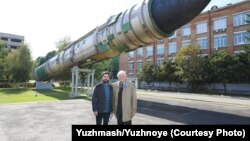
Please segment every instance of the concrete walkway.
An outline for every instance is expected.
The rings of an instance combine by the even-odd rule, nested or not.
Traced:
[[[88,125],[95,125],[95,118],[92,112],[91,107],[91,102],[86,100],[79,99],[77,100],[69,100],[49,102],[22,103],[20,104],[0,104],[0,141],[46,141],[50,140],[57,141],[71,141],[71,126],[75,124]],[[217,96],[213,95],[212,96],[193,94],[160,92],[154,91],[148,91],[138,90],[138,99],[141,100],[152,101],[162,103],[166,103],[174,105],[180,105],[188,107],[194,107],[205,108],[212,111],[217,109],[216,106],[225,106],[225,104],[227,109],[229,104],[230,109],[234,107],[236,112],[239,111],[239,108],[245,109],[250,107],[250,98],[236,97]],[[133,120],[133,124],[165,124],[163,125],[183,124],[183,123],[168,119],[154,116],[150,116],[150,114],[141,114],[144,112],[138,112]],[[250,110],[245,110],[249,112],[236,113],[237,114],[241,114],[246,117],[250,117]],[[116,124],[116,120],[114,116],[110,122],[112,125]],[[200,103],[204,104],[205,102],[205,107],[199,107]],[[206,106],[206,103],[211,105],[211,103],[216,107],[210,106]]]
[[[71,124],[91,125],[95,125],[95,118],[93,114],[91,109],[91,105],[90,101],[82,100],[64,100],[66,101],[46,102],[29,103],[15,104],[4,104],[0,105],[0,141],[63,141],[71,141]],[[151,116],[138,113],[132,122],[135,124],[181,124],[176,122]],[[116,124],[116,119],[113,117],[110,122],[110,124]]]

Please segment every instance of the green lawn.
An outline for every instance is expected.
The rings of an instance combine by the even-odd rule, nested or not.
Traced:
[[[26,89],[0,89],[0,104],[7,103],[12,103],[29,102],[48,101],[62,100],[79,99],[85,99],[89,100],[91,99],[90,97],[85,95],[86,94],[81,94],[81,96],[75,98],[71,98],[69,95],[71,91],[71,89],[69,88],[55,88],[51,90],[44,90]]]

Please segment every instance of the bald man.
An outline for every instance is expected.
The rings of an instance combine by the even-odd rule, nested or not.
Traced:
[[[117,73],[118,81],[113,84],[113,93],[112,104],[113,102],[112,110],[114,114],[117,119],[117,124],[120,125],[132,125],[132,119],[135,115],[137,108],[137,99],[136,88],[134,83],[127,80],[127,77],[126,72],[121,70]]]

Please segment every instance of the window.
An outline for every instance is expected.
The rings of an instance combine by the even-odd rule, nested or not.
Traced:
[[[200,22],[202,23],[197,23],[196,28],[196,32],[197,34],[206,33],[207,31],[207,22]]]
[[[134,70],[134,62],[129,62],[129,70]]]
[[[172,62],[174,62],[176,58],[177,57],[168,57],[168,60]]]
[[[226,29],[227,27],[227,20],[225,16],[224,18],[216,19],[214,21],[214,30],[217,31],[220,29]]]
[[[79,43],[75,45],[75,47],[76,49],[80,47],[80,44]]]
[[[234,54],[238,54],[238,55],[242,53],[246,53],[245,52],[244,50],[237,50],[239,51],[234,51]]]
[[[23,40],[17,39],[12,39],[11,37],[11,42],[15,42],[19,43]]]
[[[234,44],[235,46],[240,45],[249,44],[250,42],[247,38],[249,38],[250,36],[250,34],[248,32],[244,31],[242,32],[234,33]]]
[[[17,49],[17,46],[10,46],[11,49]]]
[[[164,45],[162,43],[161,45],[157,45],[157,55],[164,55]]]
[[[138,50],[137,48],[137,55],[138,57],[142,57],[143,55],[143,48],[139,48]]]
[[[145,56],[149,57],[153,56],[153,47],[151,46],[152,47],[147,47],[147,55]]]
[[[190,25],[185,25],[187,26],[183,26],[182,29],[182,36],[190,36],[191,34],[191,29]]]
[[[134,51],[130,51],[132,52],[129,52],[129,58],[134,58]]]
[[[177,51],[177,47],[176,43],[170,43],[169,46],[169,54],[176,53]]]
[[[182,41],[182,47],[185,47],[191,45],[191,41],[189,40],[184,40],[186,41]]]
[[[82,45],[84,45],[86,41],[87,40],[83,40],[82,43]]]
[[[156,64],[157,62],[157,66],[161,66],[163,62],[163,59],[158,59],[160,60],[157,60]]]
[[[142,69],[143,62],[137,62],[137,70],[139,71],[143,70]]]
[[[8,41],[8,38],[4,37],[2,37],[0,38],[4,41]]]
[[[247,15],[250,14],[250,12],[246,12],[238,14],[237,14],[233,16],[233,23],[234,27],[235,27],[247,24],[247,20],[249,20]]]
[[[215,36],[214,39],[214,48],[218,49],[219,48],[228,46],[227,45],[227,36],[225,35],[221,35],[219,36]]]
[[[207,58],[208,56],[208,54],[200,54],[202,55],[198,55],[203,58]]]
[[[176,30],[173,35],[170,37],[168,38],[171,39],[178,37],[177,36]]]
[[[200,49],[208,49],[208,39],[206,38],[201,38],[197,39],[197,41],[198,45],[199,44]]]

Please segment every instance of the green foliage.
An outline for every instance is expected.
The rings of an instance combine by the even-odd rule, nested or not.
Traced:
[[[106,60],[93,64],[92,68],[95,69],[95,73],[94,78],[95,78],[95,82],[98,83],[102,80],[102,75],[101,77],[102,72],[106,71],[110,72],[111,70],[111,59],[107,59],[109,60]]]
[[[24,44],[23,43],[20,47],[8,54],[7,61],[7,67],[9,70],[9,74],[12,79],[16,82],[25,82],[29,80],[31,75],[31,71],[33,64],[31,57],[30,49],[29,49],[28,45]]]
[[[190,46],[186,47],[182,47],[180,51],[177,54],[176,61],[179,67],[183,70],[183,74],[182,79],[183,77],[184,81],[188,82],[190,86],[192,91],[199,91],[205,89],[204,84],[203,74],[202,64],[202,60],[200,56],[200,51],[198,47],[199,46]]]
[[[57,55],[67,47],[71,42],[70,38],[68,37],[64,37],[64,38],[59,40],[56,44],[57,51],[54,50],[47,53],[46,56],[42,57],[41,56],[37,58],[34,65],[33,70],[37,67],[41,65],[50,59]],[[66,81],[67,80],[71,80],[71,69],[67,69],[65,70],[61,70],[63,71],[59,74],[54,76],[53,79],[56,80]]]
[[[3,81],[7,79],[6,76],[6,71],[7,73],[6,66],[6,58],[9,52],[9,49],[6,48],[6,43],[4,41],[0,40],[0,81]]]
[[[34,64],[34,68],[35,68],[41,65],[56,55],[56,51],[50,51],[52,52],[48,52],[45,57],[44,57],[41,56],[37,58]]]
[[[119,70],[119,56],[112,58],[111,59],[111,64],[110,68],[111,66],[110,74],[110,78],[113,79],[117,79],[117,74]]]
[[[0,58],[3,58],[7,56],[9,52],[9,49],[6,48],[6,44],[5,41],[0,40]]]
[[[157,83],[158,82],[162,80],[160,74],[161,70],[160,66],[159,66],[155,64],[153,64],[152,67],[152,73],[153,71],[152,75],[153,81],[154,79]]]
[[[201,67],[201,78],[202,78],[201,80],[203,84],[209,84],[216,81],[214,81],[213,72],[214,74],[212,67],[212,65],[210,61],[210,58],[206,57],[200,59],[202,59],[200,66],[201,64],[200,69]]]
[[[52,51],[48,53],[47,54],[45,58],[45,62],[50,59],[54,57],[56,55],[56,51]]]
[[[161,67],[160,72],[160,76],[159,74],[160,80],[161,81],[165,81],[169,82],[170,86],[169,84],[169,88],[171,91],[171,86],[172,82],[179,82],[180,80],[180,71],[176,64],[176,63],[171,60],[164,60],[164,61]]]
[[[116,57],[112,58],[96,63],[91,66],[91,69],[95,69],[95,76],[94,74],[95,79],[95,83],[99,83],[102,79],[102,75],[101,77],[102,72],[107,71],[110,73],[110,79],[117,79],[117,74],[119,70],[119,57]]]
[[[238,75],[234,72],[237,72],[237,59],[233,56],[227,55],[225,51],[224,50],[220,50],[215,52],[214,52],[211,59],[210,60],[212,66],[213,72],[213,78],[215,81],[216,82],[223,83],[224,87],[224,92],[226,95],[226,84],[230,82],[232,82],[237,79]]]
[[[57,49],[56,54],[58,54],[62,51],[71,43],[73,42],[71,41],[70,37],[66,36],[65,37],[61,39],[57,42],[56,43],[56,47]]]
[[[148,63],[144,63],[142,67],[142,71],[140,75],[139,76],[139,80],[143,80],[144,81],[149,85],[156,80],[154,80],[155,76],[154,77],[155,73],[156,75],[155,66],[152,62],[146,62]]]
[[[0,89],[0,104],[7,103],[14,103],[31,102],[50,101],[62,100],[81,99],[91,100],[91,97],[87,96],[84,93],[84,96],[74,97],[76,98],[69,97],[69,94],[71,89],[69,88],[54,88],[56,89],[48,90],[41,90],[23,89]]]

